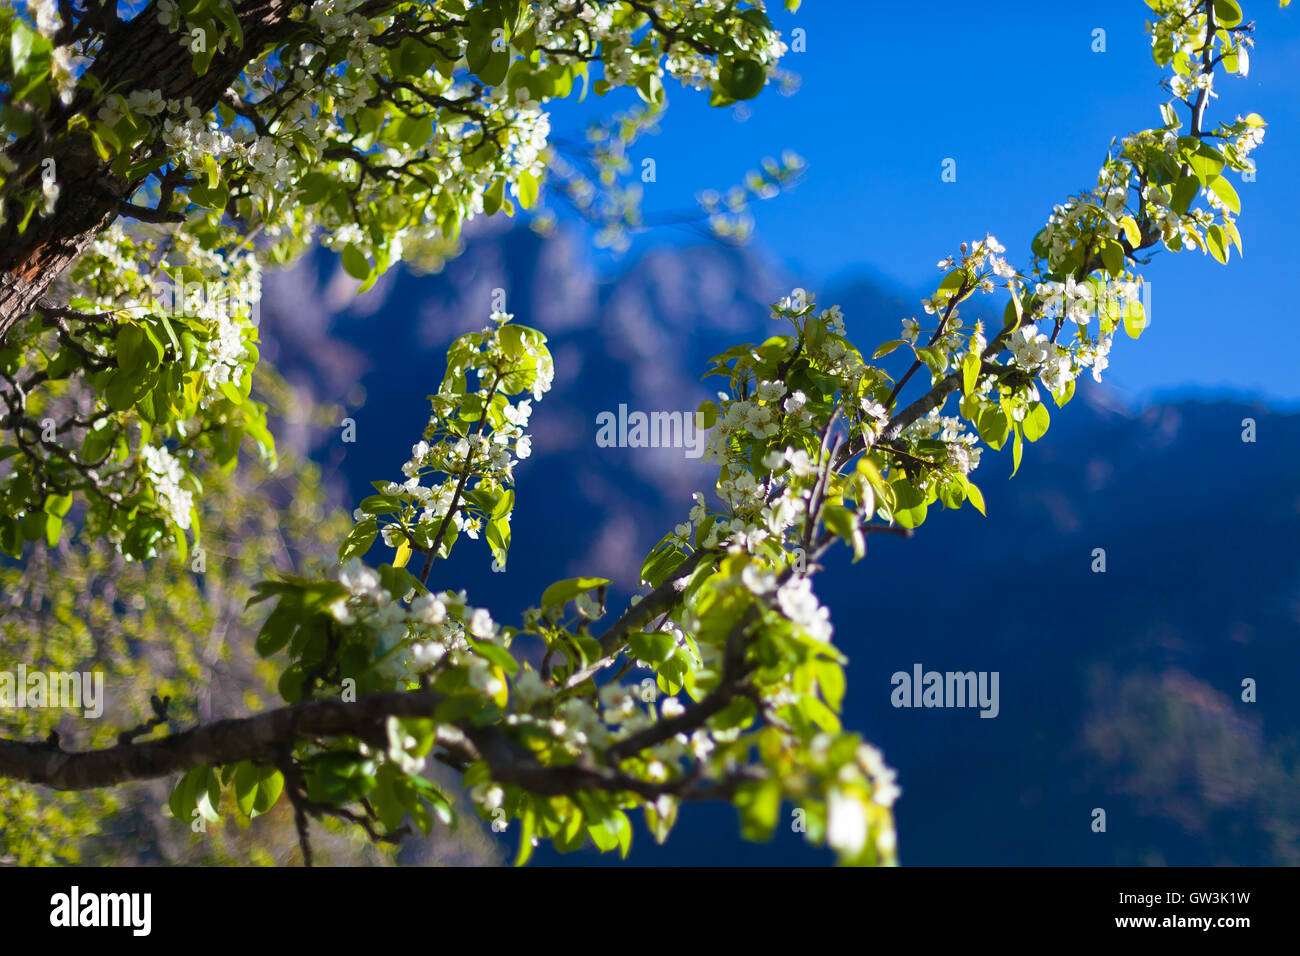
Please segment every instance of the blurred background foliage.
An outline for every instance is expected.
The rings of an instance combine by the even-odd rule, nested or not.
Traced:
[[[278,412],[276,431],[292,437],[281,443],[278,466],[272,469],[255,454],[246,454],[229,474],[213,467],[203,473],[204,548],[181,560],[174,551],[146,564],[125,561],[108,542],[78,533],[50,548],[40,541],[23,563],[0,562],[0,638],[8,668],[22,660],[30,671],[103,671],[106,703],[101,718],[89,721],[76,711],[13,709],[0,710],[0,734],[10,739],[43,740],[57,730],[64,750],[112,747],[116,735],[153,717],[149,697],[170,698],[168,725],[153,730],[153,736],[278,706],[275,667],[252,652],[261,615],[244,609],[253,584],[276,571],[304,574],[330,566],[350,522],[304,446],[315,432],[337,424],[337,411],[289,385],[265,362],[257,373],[262,399]],[[222,821],[197,834],[165,808],[171,781],[166,779],[83,793],[66,793],[0,780],[0,863],[24,865],[60,864],[281,865],[301,863],[289,801],[251,821],[225,806]],[[398,854],[332,822],[313,824],[313,848],[320,864],[363,865],[495,862],[498,854],[473,812],[459,816],[456,831],[439,828],[429,839],[409,840]]]

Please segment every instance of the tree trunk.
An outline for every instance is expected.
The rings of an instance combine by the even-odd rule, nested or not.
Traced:
[[[0,227],[0,344],[7,339],[10,329],[31,310],[69,266],[118,215],[121,205],[145,182],[143,177],[129,182],[113,174],[94,152],[86,133],[66,134],[67,119],[79,111],[95,111],[90,94],[82,92],[67,110],[55,105],[50,112],[52,142],[46,142],[39,127],[7,151],[21,170],[28,170],[25,186],[38,184],[44,159],[53,157],[60,194],[54,212],[47,218],[35,213],[23,234],[17,233],[18,218],[11,209],[8,223]],[[297,27],[287,19],[294,8],[304,5],[304,0],[248,0],[238,11],[244,35],[243,49],[235,49],[230,37],[226,49],[215,56],[203,77],[194,74],[187,34],[173,33],[159,23],[152,5],[109,35],[89,71],[102,81],[105,89],[125,95],[136,90],[160,90],[164,98],[183,101],[187,96],[202,113],[211,110],[247,64],[266,44],[285,37]],[[147,155],[148,143],[136,148],[137,157]]]

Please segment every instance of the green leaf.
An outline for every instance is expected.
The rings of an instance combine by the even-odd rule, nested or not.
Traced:
[[[519,174],[516,186],[517,194],[521,207],[526,210],[532,207],[537,200],[539,189],[539,183],[538,179],[526,171]]]
[[[981,438],[995,449],[1002,447],[1010,430],[1010,423],[1005,413],[997,405],[988,405],[978,412],[974,419],[974,423]]]
[[[1195,175],[1180,178],[1173,188],[1170,205],[1173,210],[1180,214],[1186,214],[1200,187],[1200,181]]]
[[[658,844],[662,844],[666,841],[676,820],[678,809],[678,801],[673,798],[661,798],[661,800],[652,802],[646,801],[643,806],[646,817],[646,824]],[[575,814],[574,819],[580,826],[581,820]]]
[[[82,441],[81,456],[87,463],[99,463],[110,449],[116,437],[116,433],[106,420],[101,419],[94,427],[86,431]]]
[[[495,21],[488,17],[478,17],[472,25],[472,30],[466,50],[466,60],[470,72],[478,75],[486,86],[497,86],[504,80],[508,72],[511,59],[508,42],[509,36],[500,37],[505,43],[505,49],[495,49],[492,30],[500,28],[504,22],[500,20]]]
[[[35,68],[40,55],[49,52],[51,48],[49,40],[43,35],[32,30],[21,20],[15,18],[11,22],[13,31],[10,38],[10,51],[14,77],[22,77],[30,62]]]
[[[1162,67],[1169,63],[1174,54],[1172,41],[1170,36],[1166,35],[1161,35],[1156,38],[1152,48],[1152,54],[1156,63]]]
[[[924,496],[907,479],[899,478],[891,483],[895,502],[893,512],[894,519],[904,528],[917,528],[924,522],[928,508]]]
[[[234,777],[236,800],[240,811],[251,818],[266,812],[273,807],[283,790],[284,781],[280,772],[271,767],[257,765],[247,761],[242,761],[236,765]]]
[[[942,298],[946,299],[961,292],[961,299],[968,298],[973,288],[969,275],[964,268],[956,268],[949,272],[941,282],[937,291],[943,294]]]
[[[378,533],[376,522],[372,519],[367,519],[358,523],[349,533],[342,544],[339,553],[340,560],[346,560],[351,557],[364,555],[372,545]]]
[[[534,848],[532,843],[535,823],[535,815],[531,807],[523,812],[521,819],[521,835],[519,848],[513,865],[519,867],[525,865],[531,856]]]
[[[843,668],[838,662],[827,660],[818,660],[815,666],[817,681],[823,697],[828,705],[837,712],[841,710],[846,687],[846,682]]]
[[[1141,231],[1136,221],[1130,216],[1126,216],[1121,217],[1120,224],[1125,236],[1131,248],[1136,249],[1141,245]]]
[[[290,605],[280,604],[266,619],[255,640],[255,650],[261,657],[268,657],[278,652],[286,646],[298,629],[299,625],[298,615],[299,609]]]
[[[1228,240],[1223,229],[1215,223],[1208,228],[1206,234],[1206,240],[1209,251],[1221,264],[1227,264],[1229,253]]]
[[[660,631],[658,632],[635,632],[628,636],[629,648],[636,659],[655,665],[661,665],[669,659],[676,647],[676,639],[672,633]]]
[[[512,680],[519,671],[519,665],[509,651],[487,640],[478,640],[467,636],[466,641],[475,652],[503,670]]]
[[[152,370],[157,369],[165,355],[165,349],[154,330],[148,327],[142,328],[143,336],[138,355],[138,359],[146,370]]]
[[[398,123],[396,132],[398,140],[409,147],[417,149],[428,144],[433,135],[433,119],[429,116],[418,117],[404,116]]]
[[[385,763],[376,772],[376,785],[369,798],[385,828],[391,833],[399,828],[406,812],[403,801],[399,795],[399,791],[405,788],[405,781],[400,771],[394,764]]]
[[[433,48],[415,37],[406,37],[390,57],[397,72],[404,74],[413,79],[423,77],[432,66],[435,60],[435,54]]]
[[[1212,181],[1209,188],[1215,193],[1227,208],[1236,214],[1240,214],[1240,199],[1235,189],[1227,177],[1219,176]]]
[[[1138,339],[1146,327],[1145,309],[1140,302],[1130,302],[1126,307],[1123,322],[1125,331],[1132,339]]]
[[[1004,330],[1013,330],[1019,327],[1024,318],[1024,304],[1019,296],[1013,294],[1004,310]]]
[[[723,59],[720,65],[719,81],[723,91],[734,100],[750,99],[758,95],[765,83],[766,71],[761,63],[751,58]]]
[[[432,830],[432,819],[419,801],[425,800],[432,806],[434,814],[446,825],[454,825],[454,813],[451,805],[441,791],[426,779],[416,776],[407,778],[408,786],[398,789],[397,794],[426,836]]]
[[[698,406],[697,413],[701,416],[702,426],[705,430],[713,428],[717,421],[720,411],[718,405],[714,402],[706,400]]]
[[[386,514],[400,510],[403,505],[402,500],[394,496],[383,494],[366,496],[359,504],[359,510],[370,515]]]
[[[211,189],[215,188],[220,180],[220,174],[213,154],[206,152],[203,156],[202,165],[207,177],[207,187]]]
[[[966,485],[955,479],[939,485],[939,500],[949,509],[958,509],[966,499]]]
[[[856,561],[865,554],[865,543],[857,515],[853,510],[837,505],[828,505],[823,511],[823,522],[827,528],[853,546]]]
[[[19,531],[19,522],[0,514],[0,551],[9,556],[17,559],[22,557],[23,545],[22,537]]]
[[[657,73],[649,72],[642,75],[636,86],[637,91],[641,98],[648,104],[657,106],[664,101],[664,90],[662,81]]]
[[[220,183],[215,187],[210,187],[201,182],[190,188],[188,194],[190,201],[197,205],[207,208],[216,209],[224,209],[229,199],[229,190],[225,183]]]
[[[218,388],[227,399],[233,404],[238,406],[243,404],[244,395],[237,384],[227,381],[219,383]]]
[[[1047,432],[1050,422],[1050,415],[1044,403],[1040,401],[1032,404],[1029,408],[1021,425],[1025,438],[1032,442],[1039,440]]]
[[[233,39],[236,48],[243,48],[243,34],[241,26],[233,8],[233,0],[217,0],[214,6],[208,6],[228,28]]]
[[[579,577],[556,582],[547,587],[542,596],[542,605],[543,609],[561,605],[583,593],[610,584],[610,579],[592,577]]]
[[[1237,248],[1239,255],[1244,253],[1239,230],[1233,222],[1229,221],[1225,221],[1222,228],[1229,239]]]
[[[1074,379],[1068,379],[1061,391],[1051,393],[1054,400],[1058,407],[1063,407],[1070,401],[1074,394],[1076,385]]]
[[[1107,240],[1101,248],[1101,259],[1106,270],[1112,277],[1116,277],[1122,272],[1124,263],[1124,250],[1120,243],[1114,240]]]
[[[756,842],[770,840],[778,821],[781,801],[781,788],[779,780],[773,776],[756,783],[746,785],[735,794],[735,802],[741,817],[741,831],[744,839]]]
[[[215,812],[212,808],[212,788],[220,785],[210,767],[203,766],[192,769],[183,775],[169,797],[168,804],[174,817],[188,825],[192,820],[197,808],[206,819],[217,819]],[[219,789],[216,795],[219,800]]]
[[[964,395],[969,396],[974,394],[977,384],[982,365],[981,355],[972,348],[963,360],[961,368],[962,374],[962,390]]]
[[[120,152],[122,148],[121,142],[113,129],[104,123],[97,121],[91,127],[92,138],[97,144],[97,152],[102,148],[101,158],[105,160]]]
[[[498,177],[484,193],[483,200],[484,213],[488,216],[492,216],[501,209],[504,199],[505,177]]]
[[[607,852],[615,848],[618,844],[618,839],[613,827],[612,821],[599,821],[588,825],[588,832],[594,844],[600,852]]]
[[[632,838],[632,828],[629,818],[622,811],[615,811],[612,817],[612,826],[620,852],[621,858],[626,859],[630,850]]]
[[[347,273],[355,279],[364,280],[369,277],[371,270],[370,262],[364,253],[354,244],[349,244],[342,250],[341,257],[342,265]]]
[[[1217,23],[1222,27],[1229,28],[1239,25],[1243,18],[1242,10],[1235,0],[1214,0],[1213,6]]]
[[[334,185],[334,181],[328,176],[320,172],[309,172],[296,182],[299,200],[304,206],[311,206],[320,203]]]
[[[832,733],[838,733],[842,728],[839,716],[821,700],[811,695],[806,695],[800,699],[799,708],[810,721],[823,730]]]
[[[134,369],[130,371],[117,371],[109,380],[104,393],[110,408],[116,411],[124,411],[130,408],[152,388],[155,378],[142,369]]]
[[[936,376],[942,374],[945,367],[946,355],[942,350],[936,347],[924,347],[914,348],[914,353]]]
[[[1218,177],[1225,164],[1223,155],[1203,141],[1190,137],[1184,137],[1179,140],[1180,147],[1186,144],[1183,149],[1183,157],[1201,185],[1208,186],[1212,180]]]
[[[115,340],[116,355],[119,367],[123,371],[132,371],[141,363],[142,351],[145,336],[142,328],[134,324],[124,323],[119,327]]]

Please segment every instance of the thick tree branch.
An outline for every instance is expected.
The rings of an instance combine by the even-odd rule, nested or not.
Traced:
[[[154,740],[115,746],[103,750],[66,752],[35,743],[0,739],[0,777],[48,786],[60,790],[84,790],[111,786],[136,780],[159,778],[204,765],[222,765],[245,760],[272,762],[284,745],[316,737],[354,736],[374,740],[384,740],[384,721],[389,717],[432,717],[442,697],[428,692],[381,692],[361,696],[356,702],[312,701],[268,711],[250,717],[221,720]]]
[[[285,751],[301,740],[346,736],[362,738],[377,746],[386,746],[386,721],[388,717],[433,718],[443,697],[426,691],[368,693],[352,703],[331,700],[304,702],[244,718],[226,719],[152,741],[117,745],[103,750],[72,752],[60,750],[56,739],[40,743],[0,740],[0,777],[63,790],[87,790],[164,777],[205,765],[217,766],[247,760],[283,767]],[[650,800],[667,794],[689,800],[725,799],[755,774],[745,769],[723,779],[680,778],[663,782],[645,781],[611,767],[583,764],[545,766],[497,728],[469,728],[460,747],[470,755],[487,761],[494,781],[520,786],[538,795],[568,794],[582,790],[635,793]]]

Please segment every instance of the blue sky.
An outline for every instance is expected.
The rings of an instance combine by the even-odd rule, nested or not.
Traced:
[[[771,87],[748,105],[748,118],[708,107],[704,96],[668,83],[670,106],[659,135],[639,142],[632,159],[655,158],[658,180],[646,187],[645,209],[680,209],[702,188],[728,186],[765,157],[792,148],[810,163],[796,190],[756,207],[757,245],[811,288],[823,290],[863,274],[918,295],[939,275],[933,264],[960,243],[993,232],[1018,263],[1028,264],[1028,243],[1063,197],[1092,185],[1110,138],[1159,123],[1161,69],[1152,60],[1144,25],[1149,9],[1137,0],[1105,0],[1084,5],[937,3],[909,6],[807,0],[796,15],[774,8],[772,18],[787,40],[796,26],[806,31],[807,52],[788,54],[783,64],[803,77],[800,92],[785,98]],[[1242,7],[1258,26],[1249,77],[1219,77],[1220,98],[1211,103],[1211,121],[1254,111],[1271,124],[1256,154],[1257,182],[1235,182],[1244,206],[1239,222],[1247,254],[1224,267],[1199,253],[1158,253],[1145,271],[1153,292],[1152,326],[1139,344],[1117,348],[1108,381],[1141,399],[1174,392],[1234,391],[1254,394],[1282,404],[1300,403],[1292,274],[1300,156],[1298,73],[1300,62],[1300,8],[1278,9],[1276,0],[1253,0]],[[556,132],[574,131],[588,118],[629,104],[614,96],[551,105]],[[642,242],[692,242],[690,236],[660,230]],[[957,160],[957,182],[941,182],[941,162]],[[1106,30],[1106,52],[1092,53],[1093,30]]]

